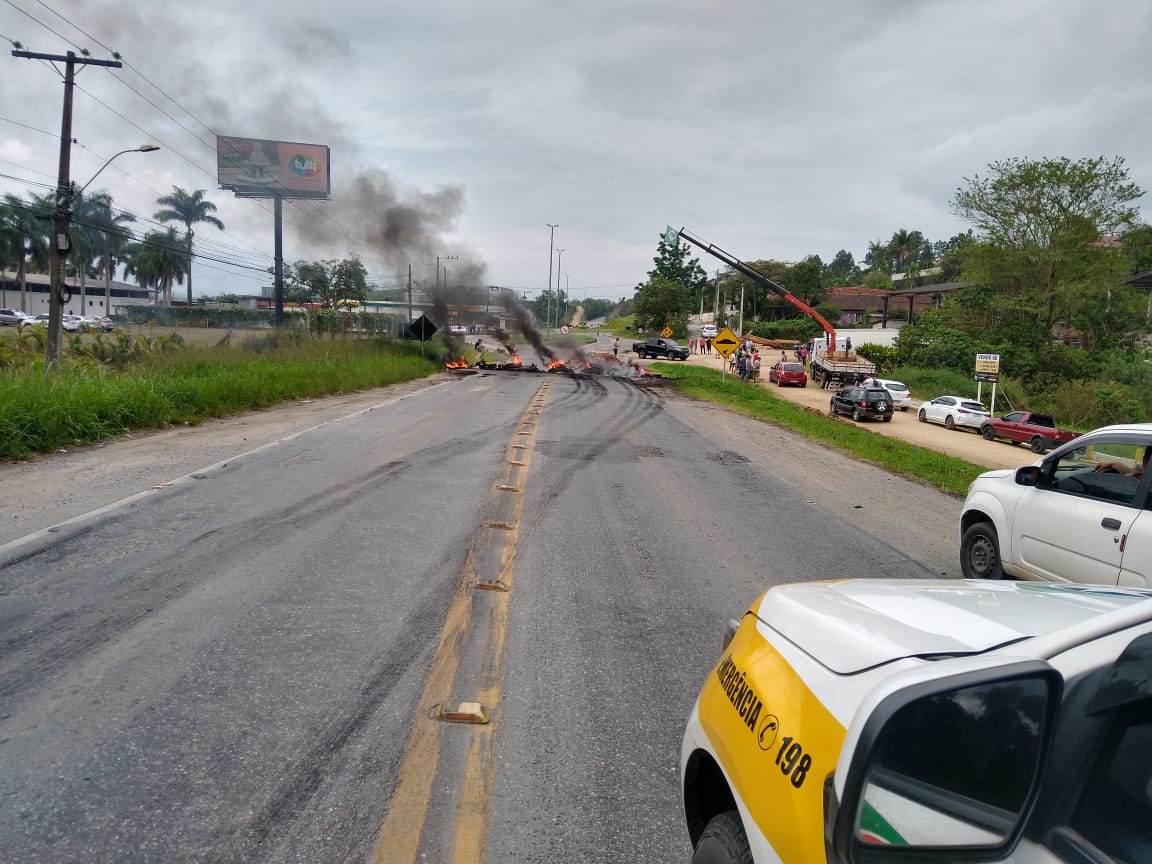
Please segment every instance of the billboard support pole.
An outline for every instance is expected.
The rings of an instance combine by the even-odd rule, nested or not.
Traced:
[[[274,248],[275,264],[274,293],[275,315],[275,327],[279,329],[283,326],[284,312],[283,267],[282,205],[282,196],[274,195]]]

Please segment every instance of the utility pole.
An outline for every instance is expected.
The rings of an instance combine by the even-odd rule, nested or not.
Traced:
[[[64,88],[58,175],[55,204],[53,238],[51,249],[50,297],[48,330],[46,348],[46,367],[50,372],[58,369],[60,360],[65,283],[64,278],[65,258],[72,248],[69,233],[73,193],[70,178],[70,149],[72,141],[72,107],[76,64],[120,68],[123,64],[117,60],[103,60],[77,56],[72,50],[62,56],[16,49],[11,56],[65,63]]]
[[[714,284],[715,288],[714,297],[713,316],[714,314],[713,324],[718,326],[719,320],[718,318],[719,302],[720,269],[717,269]]]
[[[408,312],[409,324],[411,324],[413,320],[412,313],[412,265],[408,264],[408,289],[407,293],[408,299]]]
[[[547,287],[548,295],[548,302],[546,316],[546,325],[550,331],[551,309],[551,295],[552,285],[551,281],[552,275],[552,268],[554,245],[554,234],[555,228],[560,226],[557,224],[545,223],[550,229],[550,238],[549,273]]]
[[[559,315],[560,291],[560,278],[561,274],[560,267],[561,257],[564,249],[557,249],[557,275],[556,292],[554,308],[557,316]],[[549,330],[551,330],[551,322],[554,317],[550,315],[550,325]]]

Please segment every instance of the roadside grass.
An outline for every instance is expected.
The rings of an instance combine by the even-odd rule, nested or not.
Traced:
[[[789,429],[821,443],[904,476],[923,481],[953,495],[964,496],[971,481],[987,468],[882,435],[865,428],[780,399],[767,388],[749,385],[729,374],[722,380],[717,370],[669,363],[655,363],[651,368],[671,381],[678,392],[691,397],[712,402],[764,421]]]
[[[0,378],[0,459],[19,459],[40,452],[93,443],[134,430],[162,428],[173,423],[199,424],[206,418],[271,407],[282,402],[328,394],[374,388],[424,377],[442,369],[441,364],[421,357],[418,344],[375,340],[306,342],[259,348],[259,354],[242,346],[181,351],[173,355],[152,357],[118,372],[92,363],[69,363],[55,376],[35,367],[10,371]]]

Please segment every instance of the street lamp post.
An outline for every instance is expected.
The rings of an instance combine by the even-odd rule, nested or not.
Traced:
[[[156,144],[146,144],[120,151],[109,157],[85,184],[77,189],[69,179],[70,163],[67,146],[70,142],[70,124],[71,94],[69,89],[65,112],[65,133],[62,138],[68,137],[62,145],[54,221],[54,236],[51,248],[51,264],[48,333],[46,343],[46,366],[50,371],[58,368],[61,354],[63,308],[64,310],[65,260],[71,249],[70,227],[73,201],[82,194],[103,170],[116,158],[127,153],[138,152],[154,152],[161,148]]]
[[[555,301],[555,312],[559,314],[560,282],[560,278],[561,272],[560,268],[561,258],[564,249],[557,249],[557,277]]]
[[[550,229],[550,240],[549,273],[547,287],[549,296],[546,316],[547,320],[546,323],[550,332],[551,308],[552,266],[554,246],[554,234],[555,228],[560,226],[557,224],[545,223]]]

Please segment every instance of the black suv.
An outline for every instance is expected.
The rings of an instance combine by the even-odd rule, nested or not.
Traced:
[[[885,422],[890,422],[893,415],[893,408],[891,395],[885,388],[857,386],[849,386],[838,391],[831,397],[829,414],[848,414],[857,422],[865,418],[881,419]]]

